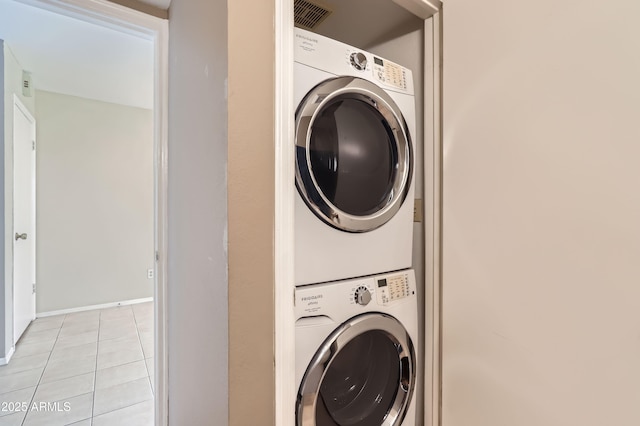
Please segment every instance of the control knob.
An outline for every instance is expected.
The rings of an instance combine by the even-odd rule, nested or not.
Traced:
[[[355,69],[360,70],[365,70],[366,68],[367,63],[367,59],[365,55],[363,53],[359,52],[353,52],[350,56],[350,60],[351,64]]]
[[[357,304],[364,306],[368,304],[371,300],[372,297],[370,292],[366,287],[362,286],[358,288],[357,288],[355,292],[355,300]]]

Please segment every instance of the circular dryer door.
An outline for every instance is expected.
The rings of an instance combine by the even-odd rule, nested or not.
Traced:
[[[297,426],[400,426],[409,406],[415,383],[415,353],[411,340],[402,324],[392,316],[380,313],[370,313],[355,317],[343,324],[330,335],[316,353],[306,371],[299,388],[296,410]]]
[[[326,223],[338,229],[349,232],[365,232],[378,228],[391,219],[400,208],[405,199],[411,183],[413,158],[412,147],[406,123],[399,108],[387,93],[375,84],[357,77],[339,77],[324,81],[312,89],[301,102],[296,113],[295,135],[296,143],[296,185],[301,196],[312,211]]]

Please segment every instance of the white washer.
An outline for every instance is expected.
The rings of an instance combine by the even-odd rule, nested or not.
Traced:
[[[411,70],[392,62],[334,40],[295,28],[294,101],[297,106],[295,131],[296,147],[296,184],[298,191],[295,206],[295,284],[302,285],[337,280],[403,269],[411,267],[414,191],[413,179],[414,165],[415,103]]]
[[[298,386],[296,409],[296,426],[334,426],[339,425],[362,426],[416,426],[415,387],[420,373],[418,369],[418,308],[414,270],[396,272],[350,280],[297,287],[295,295],[296,307],[296,382]]]

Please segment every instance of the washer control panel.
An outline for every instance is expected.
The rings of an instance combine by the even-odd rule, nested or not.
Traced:
[[[355,291],[355,302],[360,305],[365,306],[371,301],[372,297],[371,293],[368,288],[364,286],[359,286]]]
[[[365,306],[369,304],[373,298],[374,293],[375,295],[375,290],[365,279],[360,281],[355,281],[351,287],[349,293],[350,304],[356,304],[361,306]]]
[[[411,290],[407,274],[399,274],[384,277],[376,280],[377,292],[377,301],[379,304],[386,305],[391,302],[405,298],[411,295]]]
[[[295,292],[295,306],[297,318],[323,316],[328,318],[341,317],[346,313],[350,315],[354,313],[373,311],[386,307],[391,307],[395,305],[401,306],[416,297],[416,284],[413,270],[400,271],[359,278],[326,283],[322,283],[296,287]]]

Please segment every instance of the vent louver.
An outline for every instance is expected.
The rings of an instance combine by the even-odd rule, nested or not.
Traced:
[[[294,20],[295,26],[309,30],[313,29],[317,26],[333,12],[324,6],[305,0],[294,0]]]
[[[32,82],[31,73],[23,70],[22,73],[22,92],[23,96],[28,97],[34,96],[33,95],[32,86]]]

